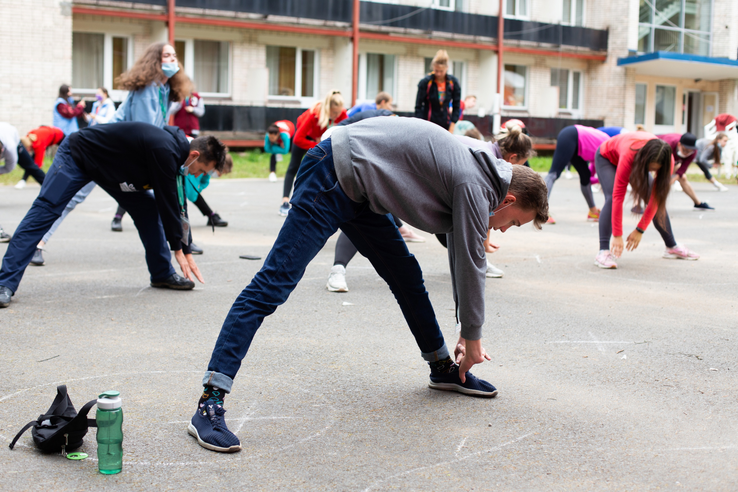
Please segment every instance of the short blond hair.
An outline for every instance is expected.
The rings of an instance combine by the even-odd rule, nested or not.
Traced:
[[[539,174],[530,168],[522,165],[512,165],[512,177],[508,189],[508,193],[516,197],[516,202],[521,209],[535,211],[536,215],[532,222],[537,229],[541,229],[548,219],[548,190],[546,184]]]
[[[449,59],[447,51],[442,49],[439,49],[432,60],[431,67],[437,65],[447,67],[449,62]]]

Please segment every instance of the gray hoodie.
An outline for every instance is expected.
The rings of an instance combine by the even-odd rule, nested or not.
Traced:
[[[371,210],[380,214],[391,213],[419,229],[436,234],[447,233],[454,298],[458,306],[462,337],[473,341],[481,338],[484,319],[484,299],[486,259],[483,243],[487,235],[490,214],[506,195],[512,174],[512,166],[483,149],[471,149],[441,127],[420,119],[398,118],[372,118],[334,130],[331,137],[334,162],[338,180],[345,193],[356,202],[368,201]]]

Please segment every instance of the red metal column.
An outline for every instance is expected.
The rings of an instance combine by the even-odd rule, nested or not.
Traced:
[[[352,51],[352,101],[351,106],[354,106],[358,97],[358,77],[359,55],[358,49],[359,47],[359,33],[360,11],[360,0],[353,0],[353,20]]]
[[[504,31],[503,0],[499,0],[498,23],[498,32],[497,53],[498,59],[497,72],[497,89],[499,94],[504,94],[503,77],[504,72],[503,57]],[[500,106],[502,105],[501,99],[499,102]]]
[[[167,0],[167,14],[168,36],[168,42],[173,48],[175,41],[175,6],[176,0]],[[184,58],[184,53],[180,55]]]

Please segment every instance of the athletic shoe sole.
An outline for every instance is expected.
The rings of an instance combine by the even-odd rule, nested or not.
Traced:
[[[678,255],[670,254],[665,253],[662,257],[662,258],[667,259],[680,259],[690,261],[695,261],[699,259],[700,258],[696,258],[684,257]]]
[[[339,288],[331,287],[330,284],[327,284],[326,286],[327,290],[331,292],[335,292],[340,293],[347,292],[350,290],[346,287],[347,288]]]
[[[453,383],[437,383],[430,381],[428,386],[432,389],[447,391],[452,391],[461,393],[473,396],[492,398],[496,397],[499,391],[488,392],[477,390],[469,389],[457,384]]]
[[[594,265],[595,265],[602,269],[617,269],[617,265],[613,266],[607,266],[602,264],[595,260]]]
[[[177,285],[165,283],[164,282],[154,283],[153,282],[149,285],[154,288],[165,288],[173,290],[193,290],[195,286],[185,285]]]
[[[191,422],[188,426],[188,433],[197,439],[198,443],[203,447],[212,451],[227,453],[231,453],[238,452],[242,450],[242,446],[240,445],[233,446],[226,448],[221,447],[210,444],[202,440],[199,435],[195,426]]]
[[[486,274],[486,278],[503,278],[504,274],[493,273],[487,272]]]

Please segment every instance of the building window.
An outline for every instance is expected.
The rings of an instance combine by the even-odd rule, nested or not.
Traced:
[[[359,61],[359,75],[360,79],[359,95],[359,99],[369,99],[373,100],[378,93],[383,91],[393,95],[395,91],[395,56],[382,54],[369,53],[367,54],[362,54]]]
[[[99,33],[73,32],[72,65],[72,87],[83,92],[95,91],[98,87],[105,87],[109,89],[117,89],[114,80],[129,68],[131,56],[131,44],[129,38]]]
[[[646,104],[647,84],[635,84],[635,118],[634,122],[637,126],[637,124],[645,125]]]
[[[580,109],[580,99],[582,80],[582,73],[578,71],[574,71],[567,69],[562,69],[552,68],[550,85],[553,87],[559,87],[559,109],[572,111],[576,111]]]
[[[507,17],[528,17],[528,8],[527,4],[528,0],[505,0],[505,10],[504,15]]]
[[[639,15],[639,37],[638,48],[640,52],[667,51],[709,56],[711,51],[711,28],[712,0],[640,0]]]
[[[504,68],[504,87],[503,106],[513,108],[525,108],[527,105],[526,97],[527,81],[527,66],[511,65],[506,64]]]
[[[194,42],[194,61],[193,80],[199,93],[210,93],[225,94],[229,93],[229,42],[196,40]]]
[[[563,4],[562,23],[577,26],[584,26],[584,0],[563,0]]]
[[[289,47],[267,46],[267,66],[269,70],[269,96],[303,97],[315,97],[315,89],[317,85],[316,52],[312,50],[304,50],[300,48]]]
[[[433,0],[432,6],[435,8],[439,9],[448,10],[454,10],[455,8],[455,4],[459,0]]]
[[[174,46],[178,59],[188,77],[192,80],[196,90],[201,96],[222,97],[230,94],[230,43],[225,41],[195,40],[189,39],[187,40],[175,40]]]
[[[451,68],[451,74],[458,79],[461,90],[462,98],[465,94],[466,68],[466,64],[462,61],[453,61]]]
[[[655,93],[655,125],[659,125],[670,126],[674,125],[675,106],[676,96],[676,87],[672,86],[665,86],[657,85]]]

